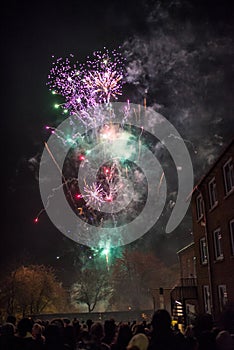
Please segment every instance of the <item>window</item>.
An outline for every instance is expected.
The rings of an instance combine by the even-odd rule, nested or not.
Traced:
[[[206,264],[207,262],[207,246],[205,237],[204,237],[200,239],[200,254],[201,262],[202,264]]]
[[[214,177],[209,183],[208,185],[209,197],[210,204],[210,208],[212,208],[218,203],[217,196],[216,182]]]
[[[233,166],[233,162],[231,157],[225,164],[223,167],[224,181],[225,187],[225,191],[227,195],[234,187],[234,179]]]
[[[204,285],[203,287],[203,291],[204,305],[204,309],[205,313],[207,313],[211,314],[211,309],[210,294],[209,287],[208,285]]]
[[[216,230],[213,233],[214,242],[215,254],[215,258],[216,260],[220,260],[223,259],[223,255],[221,243],[222,236],[220,228]]]
[[[199,195],[198,196],[196,199],[196,204],[197,216],[197,220],[201,219],[203,216],[203,202],[202,197],[203,196]]]
[[[232,220],[231,220],[229,224],[230,226],[230,234],[231,248],[231,252],[233,256],[234,254],[234,219]]]
[[[227,294],[226,285],[219,285],[218,287],[218,291],[219,303],[220,311],[222,312],[224,308],[227,303],[228,299],[227,301]]]

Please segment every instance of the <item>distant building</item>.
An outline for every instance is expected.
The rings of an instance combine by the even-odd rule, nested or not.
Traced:
[[[234,168],[234,144],[233,140],[213,165],[212,167],[196,186],[192,196],[193,236],[194,234],[194,250],[196,258],[197,287],[198,299],[198,311],[210,313],[217,319],[228,302],[234,302]]]
[[[196,262],[196,258],[194,248],[194,243],[191,243],[177,252],[179,260],[180,266],[180,284],[174,287],[171,292],[172,313],[173,317],[179,321],[179,323],[183,323],[185,326],[193,321],[198,311],[197,296],[197,283]]]

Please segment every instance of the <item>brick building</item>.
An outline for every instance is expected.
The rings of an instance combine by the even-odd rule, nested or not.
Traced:
[[[194,250],[194,242],[191,243],[177,252],[179,260],[180,266],[180,273],[181,279],[196,278],[196,258]]]
[[[234,171],[233,167],[234,161],[234,143],[233,140],[213,165],[208,172],[197,185],[192,195],[192,211],[193,221],[194,251],[196,258],[196,267],[198,312],[204,312],[211,313],[217,320],[225,305],[229,302],[234,302]]]

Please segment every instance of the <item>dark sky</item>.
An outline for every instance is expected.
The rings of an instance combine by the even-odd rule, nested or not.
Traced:
[[[149,26],[149,18],[152,13],[157,16],[157,9],[163,13],[164,8],[169,9],[171,17],[179,26],[183,23],[189,23],[198,27],[205,24],[212,28],[211,32],[229,38],[233,38],[233,2],[204,0],[190,1],[104,1],[75,1],[67,0],[62,2],[58,1],[8,1],[3,7],[1,24],[2,28],[2,75],[3,79],[2,90],[2,99],[3,105],[1,123],[3,146],[2,171],[3,179],[2,183],[4,196],[2,203],[3,207],[3,223],[1,231],[1,263],[5,264],[14,260],[20,260],[24,254],[31,261],[53,264],[57,256],[62,254],[68,248],[70,243],[53,227],[45,214],[38,225],[33,224],[33,219],[42,206],[37,182],[33,173],[29,167],[28,160],[41,152],[46,135],[43,128],[45,124],[50,123],[57,117],[53,107],[54,101],[46,86],[47,77],[52,61],[51,55],[67,57],[71,52],[81,60],[94,51],[105,47],[113,49],[126,42],[135,35],[146,40],[153,33]],[[233,104],[226,109],[233,111]],[[219,132],[226,134],[226,129]]]

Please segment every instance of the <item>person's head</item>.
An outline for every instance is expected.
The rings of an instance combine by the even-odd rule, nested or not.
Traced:
[[[127,350],[129,350],[133,348],[133,347],[137,347],[140,350],[147,350],[149,343],[149,341],[146,335],[142,333],[140,333],[135,335],[134,335],[130,341],[127,347]]]
[[[71,323],[70,319],[66,318],[64,318],[63,321],[65,327],[66,327],[71,324]]]
[[[51,344],[60,344],[61,340],[61,334],[59,326],[55,324],[48,324],[45,329],[45,335],[46,343]]]
[[[6,322],[8,323],[3,324],[1,328],[1,336],[13,336],[15,332],[15,327],[12,323]]]
[[[136,324],[132,327],[132,331],[133,335],[141,333],[145,333],[145,328],[143,324],[142,323],[140,324]]]
[[[132,337],[132,333],[130,328],[128,324],[126,323],[121,323],[119,327],[117,339],[117,343],[118,343],[124,346],[127,346],[129,342]]]
[[[158,309],[154,314],[152,320],[152,326],[154,331],[158,332],[166,332],[170,330],[171,328],[171,317],[168,311],[164,309]]]
[[[42,334],[42,329],[43,329],[41,325],[37,323],[34,323],[33,327],[32,328],[32,333],[33,337],[36,337],[34,338],[41,336]]]
[[[64,328],[64,324],[62,319],[58,318],[54,319],[49,323],[56,325],[61,329]]]
[[[36,323],[42,326],[44,325],[44,322],[40,319],[36,319],[35,322]]]
[[[90,335],[93,340],[101,340],[104,336],[104,330],[103,326],[101,322],[96,322],[92,324],[90,331]]]
[[[89,332],[91,328],[91,327],[93,324],[93,323],[92,319],[87,319],[86,324],[88,328]]]
[[[115,321],[112,319],[108,320],[107,319],[104,323],[104,329],[105,337],[107,337],[113,339],[115,334],[116,328]]]
[[[6,323],[10,323],[14,325],[15,327],[16,325],[16,317],[12,315],[8,315],[6,321]]]
[[[18,332],[18,333],[20,337],[24,337],[28,334],[26,333],[29,332],[31,333],[32,329],[32,323],[30,319],[28,318],[24,318],[22,319],[18,322],[17,328]]]
[[[196,335],[205,331],[211,331],[213,327],[214,324],[212,315],[207,313],[203,314],[199,314],[196,318],[194,328]]]
[[[216,337],[216,346],[217,350],[233,350],[234,344],[234,339],[232,339],[232,337],[229,333],[228,331],[222,330],[224,331],[219,332],[217,336]]]

